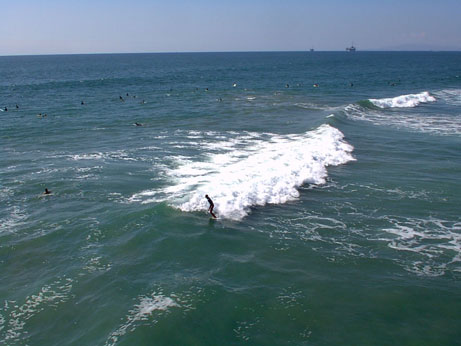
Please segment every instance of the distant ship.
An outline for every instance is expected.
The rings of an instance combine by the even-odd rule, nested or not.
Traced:
[[[314,48],[312,48],[311,47],[310,52],[314,52]]]
[[[355,52],[356,50],[356,46],[355,48],[353,44],[352,43],[351,47],[347,47],[346,50],[346,51],[351,52]]]

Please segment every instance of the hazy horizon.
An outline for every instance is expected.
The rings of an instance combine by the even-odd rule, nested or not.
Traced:
[[[146,0],[135,0],[130,3],[119,1],[100,0],[94,3],[88,0],[72,3],[48,0],[38,4],[30,0],[18,0],[13,3],[5,3],[2,7],[0,55],[106,54],[131,53],[229,52],[308,51],[311,47],[318,51],[343,51],[353,43],[359,51],[461,51],[461,22],[458,18],[461,11],[461,2],[446,0],[436,5],[426,0],[416,1],[390,1],[382,3],[357,0],[346,3],[334,0],[311,4],[297,0],[277,1],[273,0],[245,2],[241,0],[216,2],[201,0],[192,3],[182,0],[174,0],[168,3],[153,3]]]
[[[158,52],[101,52],[79,53],[58,53],[24,54],[8,54],[0,55],[0,57],[29,56],[48,56],[71,55],[102,55],[145,54],[210,54],[217,53],[215,54],[226,53],[301,53],[305,52],[310,53],[309,50],[302,51],[274,50],[266,50],[264,51],[198,51]],[[380,53],[393,52],[397,53],[400,52],[404,53],[406,52],[436,53],[440,52],[451,53],[449,52],[457,53],[461,52],[461,50],[428,50],[413,50],[409,49],[395,50],[362,50],[358,49],[356,53],[359,52]],[[318,53],[336,53],[347,52],[345,48],[344,50],[314,50]]]

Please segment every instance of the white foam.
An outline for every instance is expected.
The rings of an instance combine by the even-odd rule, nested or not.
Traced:
[[[88,263],[82,268],[90,273],[93,273],[98,271],[100,272],[104,272],[109,270],[112,268],[112,264],[107,264],[101,263],[101,256],[97,256],[89,259]]]
[[[21,305],[16,305],[14,301],[9,302],[14,304],[10,309],[8,302],[5,300],[5,307],[0,309],[0,310],[6,313],[3,323],[5,330],[0,329],[0,343],[11,344],[15,343],[27,333],[25,329],[28,320],[42,311],[48,306],[55,306],[68,300],[72,285],[73,280],[69,278],[61,278],[50,284],[43,286],[37,294],[28,296],[25,298],[25,302]]]
[[[133,309],[129,311],[125,322],[115,331],[111,334],[106,342],[106,345],[113,345],[117,343],[118,339],[129,331],[133,331],[136,327],[137,321],[145,321],[149,319],[154,312],[163,312],[168,311],[169,308],[174,307],[178,307],[180,306],[176,301],[169,297],[167,297],[162,294],[158,294],[152,293],[152,296],[141,296],[139,299],[139,303],[135,305]],[[152,323],[156,323],[157,321],[153,319]]]
[[[368,100],[376,106],[382,108],[404,108],[415,107],[422,103],[435,102],[436,98],[432,96],[426,91],[418,94],[411,94],[398,96],[393,98],[373,99]]]
[[[77,161],[84,160],[110,160],[108,159],[116,160],[133,161],[137,161],[137,159],[129,156],[124,150],[118,150],[118,151],[102,153],[102,152],[95,153],[81,154],[70,155],[69,157],[73,160]]]
[[[414,130],[418,132],[438,134],[439,135],[457,135],[461,134],[461,117],[437,113],[432,115],[424,114],[401,112],[382,112],[375,110],[364,108],[357,105],[349,104],[344,109],[347,117],[356,120],[367,121],[379,126],[391,126],[399,128],[404,128]]]
[[[96,153],[92,154],[81,154],[71,155],[71,157],[72,159],[77,161],[80,160],[99,160],[103,159],[107,157],[105,154],[101,153]]]
[[[439,91],[432,93],[435,95],[439,98],[446,102],[448,104],[457,106],[461,105],[461,89],[447,89]]]
[[[388,246],[395,250],[417,254],[419,259],[411,263],[405,263],[406,269],[419,275],[439,276],[445,274],[446,270],[457,270],[461,269],[460,265],[461,259],[461,223],[433,218],[424,219],[391,217],[387,216],[382,218],[390,223],[389,227],[381,229],[391,236],[384,236],[379,240],[388,242]]]
[[[17,206],[11,206],[7,212],[9,211],[9,215],[4,217],[5,218],[0,218],[0,235],[3,235],[3,233],[12,233],[19,229],[19,227],[25,224],[25,220],[27,219],[27,215]]]
[[[206,152],[203,157],[188,160],[180,159],[166,172],[170,179],[170,185],[163,189],[143,191],[132,196],[129,200],[147,203],[163,200],[184,211],[207,211],[208,205],[204,195],[208,193],[215,203],[215,210],[221,217],[239,220],[246,216],[252,206],[262,206],[268,203],[279,204],[296,199],[299,195],[297,188],[306,183],[323,184],[327,176],[326,166],[343,164],[354,159],[351,154],[353,147],[344,141],[344,135],[338,130],[328,125],[322,125],[317,129],[306,133],[286,135],[246,133],[243,137],[232,138],[216,143],[205,141],[200,144]]]

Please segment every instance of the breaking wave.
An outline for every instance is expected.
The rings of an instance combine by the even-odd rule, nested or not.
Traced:
[[[426,90],[425,92],[414,94],[403,95],[392,98],[372,99],[368,99],[372,104],[380,108],[410,108],[418,106],[421,103],[435,102],[436,98],[430,95]]]
[[[269,203],[279,204],[298,198],[299,194],[297,188],[306,183],[323,184],[327,176],[327,166],[335,166],[354,160],[352,155],[353,147],[344,140],[344,136],[337,128],[324,124],[315,130],[300,134],[283,135],[246,133],[235,138],[228,138],[217,143],[200,142],[206,151],[204,159],[199,161],[184,157],[174,157],[174,168],[168,168],[166,173],[173,182],[165,189],[143,191],[132,196],[129,201],[146,203],[166,201],[174,207],[187,212],[207,210],[208,205],[204,195],[208,193],[215,203],[215,210],[220,217],[238,220],[243,218],[249,213],[251,206],[262,206]]]

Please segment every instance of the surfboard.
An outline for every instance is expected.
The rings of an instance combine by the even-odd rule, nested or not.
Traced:
[[[42,198],[54,195],[51,193],[49,194],[40,194],[38,197]]]

